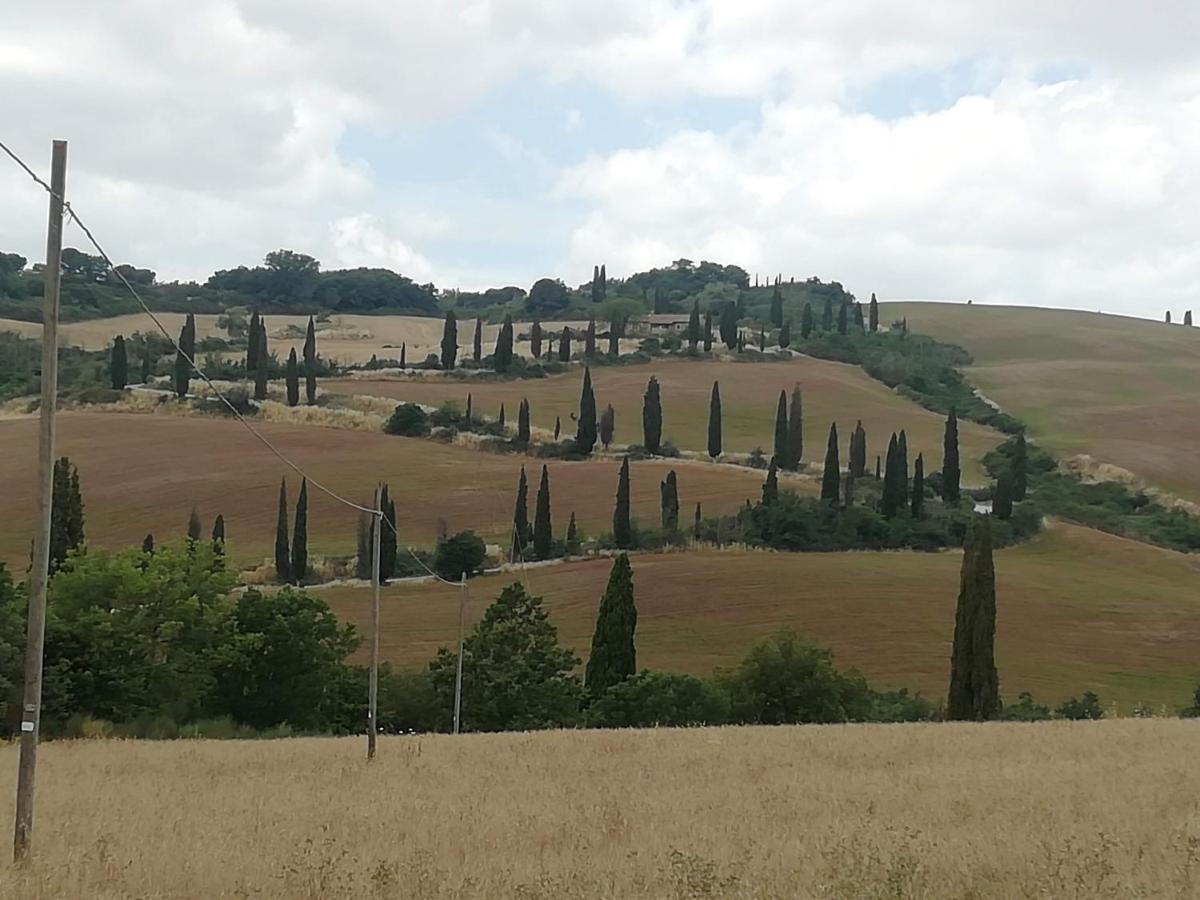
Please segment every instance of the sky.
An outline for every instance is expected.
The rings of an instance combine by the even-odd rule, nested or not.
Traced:
[[[739,264],[752,273],[838,280],[857,295],[1074,307],[1155,317],[1196,305],[1200,266],[1200,3],[1164,0],[1145,6],[1120,0],[813,0],[423,0],[187,0],[61,0],[19,5],[0,32],[0,139],[44,172],[53,137],[70,141],[68,197],[115,258],[157,270],[161,279],[203,279],[215,269],[254,264],[278,246],[311,253],[327,268],[380,265],[446,289],[529,284],[543,275],[584,283],[599,262],[615,277],[684,258]],[[0,158],[0,247],[35,259],[44,254],[45,198],[17,169]]]

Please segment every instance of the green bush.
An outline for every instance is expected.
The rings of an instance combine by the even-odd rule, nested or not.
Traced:
[[[727,693],[713,681],[686,674],[646,670],[610,687],[594,701],[588,712],[588,724],[594,727],[609,728],[674,727],[724,724],[729,719],[730,699]]]
[[[434,559],[434,569],[440,577],[450,581],[458,581],[464,573],[469,578],[477,574],[487,559],[485,542],[473,532],[468,530],[456,534],[441,541],[438,545]]]
[[[1098,720],[1104,718],[1104,712],[1101,706],[1099,698],[1094,692],[1087,691],[1079,698],[1072,697],[1063,703],[1055,710],[1055,714],[1058,718],[1072,720]]]
[[[402,403],[397,406],[386,422],[384,428],[386,433],[399,436],[420,437],[427,436],[431,429],[431,418],[420,405],[413,403]]]

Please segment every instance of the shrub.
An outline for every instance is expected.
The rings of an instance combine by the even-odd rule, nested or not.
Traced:
[[[450,581],[458,581],[465,572],[468,578],[477,573],[482,567],[486,559],[486,547],[483,540],[472,531],[467,530],[456,534],[440,542],[437,549],[434,561],[434,569],[440,577]]]
[[[1072,697],[1059,706],[1054,712],[1057,717],[1070,720],[1098,720],[1104,718],[1104,712],[1100,704],[1099,698],[1094,692],[1088,691],[1079,698]]]
[[[592,705],[588,714],[588,723],[596,727],[674,727],[724,724],[729,718],[730,702],[728,694],[712,681],[685,674],[645,670],[636,675],[609,687]]]
[[[384,429],[387,434],[414,437],[422,437],[428,435],[431,429],[430,417],[419,404],[411,403],[402,403],[397,406],[385,424]]]
[[[1020,692],[1017,703],[1005,705],[1002,710],[1000,719],[1010,721],[1044,721],[1052,718],[1051,710],[1047,706],[1036,704],[1030,692]]]

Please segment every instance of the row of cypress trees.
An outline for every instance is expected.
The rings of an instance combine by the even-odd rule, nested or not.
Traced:
[[[512,532],[511,560],[523,559],[530,548],[538,559],[550,559],[553,554],[553,533],[551,515],[549,468],[544,464],[535,503],[535,516],[531,527],[528,515],[528,485],[525,467],[521,466]],[[572,512],[567,533],[567,544],[573,543],[577,538],[574,512]]]
[[[281,481],[279,496],[275,549],[275,563],[277,579],[280,583],[300,584],[309,572],[308,554],[308,503],[307,480],[303,478],[295,510],[294,528],[289,544],[289,521],[286,476]]]

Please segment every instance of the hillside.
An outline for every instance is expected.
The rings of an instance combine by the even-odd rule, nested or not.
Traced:
[[[868,460],[873,468],[875,455],[886,453],[887,439],[893,430],[907,429],[910,458],[923,451],[930,471],[941,468],[944,417],[921,408],[865,374],[860,367],[803,357],[786,362],[756,363],[663,360],[641,365],[593,368],[592,375],[599,410],[611,402],[616,412],[616,441],[623,443],[641,443],[643,394],[650,376],[658,377],[662,392],[664,439],[686,450],[704,451],[707,446],[707,423],[712,382],[720,380],[725,451],[746,452],[760,446],[770,456],[779,391],[800,383],[803,392],[806,462],[819,467],[822,463],[830,422],[838,422],[844,462],[850,432],[861,417],[868,435]],[[552,429],[557,415],[566,429],[573,429],[570,416],[578,411],[581,373],[577,370],[537,380],[461,382],[434,378],[405,380],[387,378],[326,380],[323,390],[388,397],[436,405],[451,400],[463,405],[470,390],[476,410],[494,416],[503,402],[511,417],[522,397],[529,399],[534,425]],[[978,461],[1002,436],[990,429],[963,421],[959,429],[965,483],[982,484],[985,480]]]
[[[705,550],[634,558],[637,599],[639,666],[708,675],[717,667],[735,665],[755,642],[787,626],[833,648],[839,665],[857,667],[879,687],[909,687],[938,700],[946,688],[961,556],[957,553],[887,553],[795,554]],[[1200,675],[1200,597],[1194,589],[1200,574],[1199,559],[1060,523],[1026,545],[996,552],[998,607],[997,656],[1003,695],[1013,702],[1021,690],[1055,703],[1089,689],[1130,711],[1137,702],[1185,706]],[[596,559],[472,581],[469,610],[473,621],[508,581],[523,579],[532,593],[543,595],[564,643],[586,658],[610,562]],[[381,642],[385,658],[406,666],[424,665],[440,645],[454,642],[458,603],[457,590],[433,585],[405,584],[386,588]],[[365,589],[336,587],[321,593],[341,616],[364,627],[367,621],[370,593]]]
[[[89,545],[96,547],[138,546],[148,531],[160,541],[183,538],[190,509],[195,506],[207,527],[218,513],[224,515],[233,557],[242,562],[266,558],[273,550],[279,480],[286,473],[292,504],[299,489],[298,479],[235,421],[223,418],[93,412],[64,414],[59,418],[57,452],[72,457],[81,476]],[[441,521],[452,531],[473,528],[489,539],[506,541],[521,464],[531,473],[531,509],[541,462],[524,457],[494,454],[374,433],[265,422],[256,426],[313,477],[344,495],[360,501],[370,496],[377,478],[390,483],[402,539],[412,546],[433,546]],[[28,565],[30,525],[34,518],[37,418],[0,419],[0,460],[4,460],[5,516],[0,523],[0,558],[20,572]],[[561,536],[572,510],[587,534],[610,530],[619,462],[610,459],[571,463],[550,462],[553,526]],[[682,508],[687,512],[700,499],[708,512],[730,511],[761,494],[762,473],[742,468],[681,463],[678,467]],[[310,491],[309,535],[313,553],[354,553],[358,515],[317,491]],[[633,463],[631,480],[634,515],[657,526],[660,513],[659,484],[672,465],[649,461]]]
[[[1200,329],[1096,313],[1017,307],[908,302],[882,304],[881,318],[886,321],[906,316],[911,330],[966,347],[976,361],[966,372],[973,383],[1001,406],[1025,420],[1034,439],[1062,457],[1084,454],[1127,470],[1146,481],[1193,502],[1200,502],[1200,467],[1196,463],[1200,434],[1196,387],[1200,382]]]

